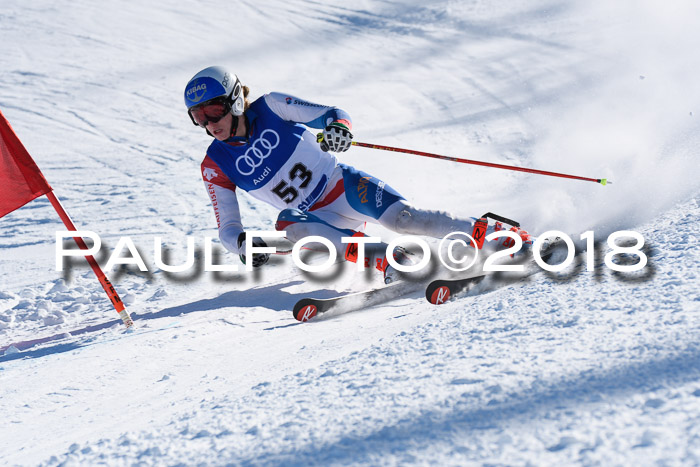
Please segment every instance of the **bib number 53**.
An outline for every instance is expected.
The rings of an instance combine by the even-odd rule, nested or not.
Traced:
[[[300,189],[306,188],[312,180],[313,173],[302,163],[296,163],[289,172],[289,182],[283,180],[278,183],[272,190],[273,193],[280,197],[282,201],[288,204],[292,203],[299,195],[298,189],[291,186],[291,182],[297,179],[302,180],[298,187]]]

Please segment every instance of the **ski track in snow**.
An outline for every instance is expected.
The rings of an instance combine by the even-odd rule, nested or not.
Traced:
[[[79,1],[25,4],[12,0],[0,11],[0,41],[5,46],[0,71],[0,107],[80,228],[102,235],[102,265],[121,235],[131,237],[151,270],[144,273],[132,267],[107,274],[136,319],[136,331],[126,333],[88,267],[76,264],[63,274],[54,269],[54,232],[64,228],[44,197],[0,219],[0,414],[0,463],[10,465],[433,465],[700,465],[700,325],[697,154],[699,95],[696,84],[697,5],[685,1],[663,10],[652,1],[591,6],[583,2],[406,1],[401,4],[362,0],[348,6],[297,0],[210,5],[207,11],[197,1],[168,6],[147,2],[128,7]],[[273,89],[346,108],[353,117],[356,139],[470,158],[613,179],[609,187],[452,164],[355,148],[341,159],[388,181],[411,201],[469,216],[491,211],[520,219],[528,230],[594,231],[599,241],[615,230],[634,229],[644,236],[649,263],[641,273],[612,273],[603,263],[604,245],[598,250],[593,273],[581,265],[561,275],[537,274],[519,283],[433,308],[418,292],[384,305],[301,324],[292,319],[291,306],[307,292],[324,297],[373,285],[347,270],[333,281],[311,281],[282,256],[258,273],[167,275],[153,267],[153,237],[160,236],[172,252],[172,264],[184,261],[185,236],[194,235],[200,255],[204,235],[215,236],[214,218],[197,170],[208,141],[189,122],[180,103],[183,84],[199,69],[212,64],[231,65],[256,96]],[[243,195],[240,210],[252,229],[272,230],[276,212]],[[221,253],[220,261],[237,262],[233,255]]]

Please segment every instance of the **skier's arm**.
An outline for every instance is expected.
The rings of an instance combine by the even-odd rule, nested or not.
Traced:
[[[214,162],[207,156],[202,163],[201,167],[203,180],[208,194],[209,195],[217,222],[219,233],[219,237],[224,247],[229,251],[235,254],[239,254],[238,239],[240,235],[244,232],[241,221],[240,213],[236,193],[236,186],[228,179]]]
[[[325,106],[304,101],[295,97],[276,93],[271,93],[264,96],[265,102],[272,111],[284,120],[300,123],[312,128],[323,129],[323,138],[320,142],[320,146],[323,151],[344,152],[350,148],[353,136],[351,132],[352,124],[349,114],[343,110],[336,107]]]
[[[312,103],[295,97],[279,93],[274,92],[264,95],[265,102],[272,111],[284,120],[303,124],[311,128],[324,129],[333,122],[337,122],[343,124],[350,130],[352,129],[352,122],[348,113],[340,108]]]

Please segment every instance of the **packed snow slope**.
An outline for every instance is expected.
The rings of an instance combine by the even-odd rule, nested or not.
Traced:
[[[101,235],[103,265],[121,237],[130,237],[150,270],[143,272],[133,265],[107,273],[136,319],[135,332],[126,333],[86,264],[74,259],[62,273],[55,268],[55,232],[64,228],[44,197],[0,220],[0,465],[376,465],[421,464],[450,465],[700,465],[700,346],[698,159],[700,110],[698,2],[607,2],[438,0],[434,2],[362,0],[340,5],[305,0],[220,2],[4,0],[0,12],[0,107],[79,227]],[[202,251],[205,236],[216,237],[215,220],[198,169],[210,139],[190,122],[183,105],[183,86],[198,70],[216,63],[233,69],[256,97],[273,90],[346,109],[353,117],[356,140],[614,181],[608,186],[491,169],[354,147],[340,159],[383,179],[417,205],[471,217],[490,211],[518,219],[532,234],[554,229],[573,235],[592,230],[600,243],[588,271],[581,255],[575,268],[557,275],[540,273],[518,283],[433,308],[419,292],[377,307],[300,324],[291,315],[292,304],[307,294],[323,297],[379,285],[379,278],[348,270],[322,278],[306,276],[286,257],[277,257],[257,273],[208,273],[201,269],[170,275],[154,267],[154,239],[159,236],[171,252],[171,264],[185,261],[188,235]],[[643,235],[648,264],[640,273],[614,273],[604,262],[608,234],[631,229]],[[249,229],[272,230],[277,212],[244,194],[240,196],[243,219]],[[238,259],[217,246],[221,263],[238,264]],[[371,226],[367,232],[390,239],[392,233]],[[616,256],[616,262],[635,262],[635,257]]]

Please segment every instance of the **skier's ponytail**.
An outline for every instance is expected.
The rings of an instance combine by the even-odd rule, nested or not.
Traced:
[[[250,105],[248,98],[250,91],[249,87],[245,85],[242,86],[243,91],[244,103],[244,111],[247,111]]]

